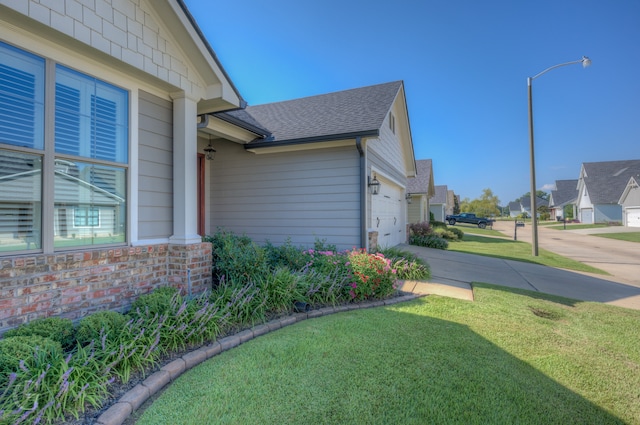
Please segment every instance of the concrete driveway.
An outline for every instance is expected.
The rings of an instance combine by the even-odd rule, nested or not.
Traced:
[[[587,263],[613,274],[609,276],[575,272],[523,262],[407,245],[402,245],[401,248],[412,252],[429,262],[433,276],[430,282],[460,288],[469,287],[471,282],[482,282],[542,292],[580,300],[600,302],[640,310],[640,246],[636,243],[619,241],[565,231],[552,230],[539,227],[539,247]],[[518,228],[518,240],[530,242],[531,233]],[[505,230],[514,224],[508,222],[503,224]],[[502,226],[498,223],[493,229],[500,230]],[[513,236],[513,227],[509,236]]]

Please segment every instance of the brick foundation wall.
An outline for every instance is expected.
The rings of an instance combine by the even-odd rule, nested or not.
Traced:
[[[183,294],[198,294],[212,287],[211,272],[212,251],[210,242],[188,245],[173,245],[165,244],[123,248],[100,249],[48,255],[40,254],[0,258],[0,335],[7,330],[38,318],[58,316],[76,320],[96,311],[108,309],[126,311],[134,300],[158,287],[169,285],[179,288]]]

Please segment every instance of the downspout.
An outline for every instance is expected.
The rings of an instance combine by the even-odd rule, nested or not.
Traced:
[[[362,138],[359,136],[356,137],[356,147],[358,151],[360,159],[359,161],[360,171],[360,182],[359,186],[360,196],[360,247],[368,249],[367,240],[366,211],[366,161],[362,144]]]

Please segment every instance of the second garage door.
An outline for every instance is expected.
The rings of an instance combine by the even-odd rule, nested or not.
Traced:
[[[640,208],[627,208],[625,209],[626,219],[626,225],[629,227],[640,227]]]
[[[372,195],[372,228],[378,232],[378,246],[383,247],[390,247],[405,242],[406,225],[404,216],[402,190],[400,187],[387,180],[380,179],[381,183],[380,191],[378,195]]]

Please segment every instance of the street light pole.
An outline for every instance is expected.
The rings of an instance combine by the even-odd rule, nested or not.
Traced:
[[[553,69],[564,66],[574,64],[581,63],[585,68],[591,65],[591,60],[584,55],[580,60],[572,61],[555,65],[546,69],[532,77],[527,77],[528,91],[528,105],[529,127],[530,155],[530,202],[532,221],[532,256],[538,256],[538,231],[537,226],[536,187],[535,166],[534,143],[534,130],[533,117],[532,94],[532,84],[533,80]]]

